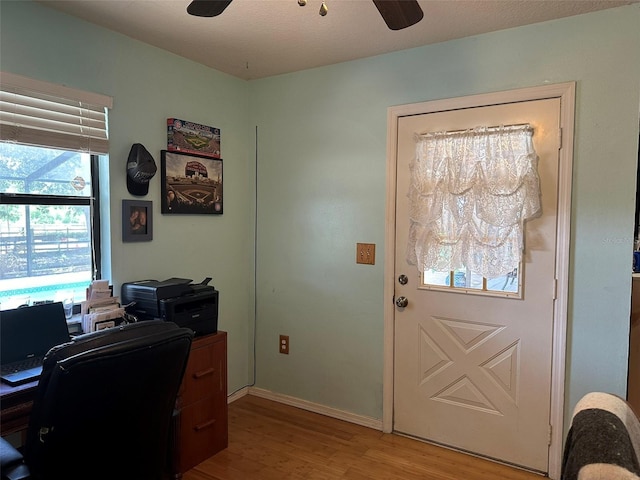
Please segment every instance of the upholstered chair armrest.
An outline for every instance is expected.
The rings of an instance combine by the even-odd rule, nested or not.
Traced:
[[[24,463],[22,454],[6,440],[0,436],[0,470],[2,480],[26,480],[30,478],[29,471]]]

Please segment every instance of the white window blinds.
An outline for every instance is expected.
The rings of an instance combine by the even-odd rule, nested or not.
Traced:
[[[6,72],[0,72],[0,140],[27,145],[58,148],[64,150],[101,154],[108,154],[107,109],[112,107],[112,97],[86,92],[63,86],[40,81]]]
[[[523,235],[524,221],[541,213],[537,157],[532,140],[533,130],[529,125],[493,128],[483,127],[461,132],[441,132],[416,135],[416,156],[411,166],[411,181],[409,193],[410,223],[407,262],[418,266],[420,271],[450,271],[465,267],[487,278],[493,278],[507,274],[519,266],[524,246]]]

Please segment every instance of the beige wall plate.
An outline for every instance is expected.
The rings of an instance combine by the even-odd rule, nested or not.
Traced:
[[[375,244],[365,243],[357,243],[356,263],[361,264],[366,264],[375,265]]]

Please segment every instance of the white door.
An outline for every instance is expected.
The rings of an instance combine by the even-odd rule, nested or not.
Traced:
[[[394,431],[542,472],[548,472],[555,285],[556,237],[560,127],[560,99],[554,98],[509,104],[479,107],[400,117],[397,128],[395,275],[395,299],[405,296],[409,304],[404,308],[396,307],[394,321],[394,398],[393,425]],[[408,208],[409,165],[415,153],[414,133],[460,130],[481,126],[511,125],[529,123],[534,129],[533,142],[539,158],[538,171],[540,176],[542,216],[525,223],[525,252],[519,274],[522,295],[485,295],[429,289],[424,286],[415,266],[408,265],[405,258],[409,227]],[[396,279],[405,274],[409,281],[404,285]]]

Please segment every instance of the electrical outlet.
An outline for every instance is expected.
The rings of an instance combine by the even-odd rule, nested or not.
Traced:
[[[282,354],[289,354],[289,336],[287,335],[280,335],[279,340],[279,352]]]
[[[375,244],[363,243],[357,243],[356,263],[361,264],[366,264],[375,265]]]

